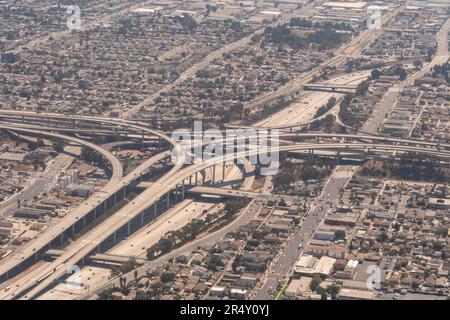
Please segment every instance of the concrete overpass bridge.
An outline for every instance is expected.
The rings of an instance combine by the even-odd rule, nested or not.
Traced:
[[[145,259],[140,259],[135,257],[118,255],[106,254],[96,253],[86,258],[92,262],[98,262],[107,264],[120,265],[127,262],[131,259],[135,259],[139,263],[144,263],[148,261]],[[51,249],[43,254],[44,259],[56,259],[62,255],[66,252],[65,250]]]
[[[258,154],[258,150],[249,150],[244,153],[215,158],[210,161],[192,165],[182,169],[182,166],[177,166],[144,191],[130,203],[110,217],[75,243],[73,247],[54,261],[44,272],[33,278],[19,284],[19,288],[7,294],[5,298],[14,298],[18,296],[32,298],[52,283],[53,279],[58,279],[64,276],[64,267],[68,267],[81,262],[87,257],[98,252],[102,253],[104,247],[115,243],[120,234],[128,234],[145,223],[152,214],[156,215],[160,206],[169,206],[172,195],[182,198],[185,196],[185,186],[192,184],[193,177],[204,170],[213,168],[212,181],[215,181],[215,169],[217,165],[225,166],[226,162],[233,161],[237,157],[247,156],[251,154]],[[345,141],[340,143],[318,143],[318,141],[282,146],[272,151],[279,152],[326,150],[338,153],[344,151],[357,151],[363,154],[391,151],[406,152],[415,152],[435,156],[448,161],[450,155],[447,150],[441,152],[441,146],[428,142],[359,135],[341,135],[319,134],[319,138],[367,139],[373,142],[359,143],[350,143]],[[12,257],[5,259],[0,267],[0,276],[4,279],[14,270],[18,271],[24,267],[24,261],[32,262],[40,256],[59,235],[55,234],[39,238],[28,246],[22,251],[21,256]],[[97,207],[119,192],[137,182],[139,177],[149,165],[168,156],[167,152],[150,159],[144,164],[122,179],[122,184],[107,191],[105,196],[93,203],[91,207],[78,211],[77,214],[96,214]],[[146,131],[150,134],[155,133],[140,124],[126,122],[126,127]],[[96,118],[95,120],[99,122],[117,125],[124,121]],[[317,138],[318,134],[293,135],[305,139]],[[156,132],[158,136],[163,137],[173,145],[177,143],[160,132]],[[34,130],[2,125],[5,129],[12,130]],[[62,115],[51,115],[56,119]],[[68,222],[69,227],[75,224]]]
[[[307,84],[302,86],[305,91],[316,91],[323,92],[342,93],[355,93],[357,88],[358,87],[353,85],[333,84],[321,84],[317,83],[319,84]]]
[[[290,196],[277,195],[271,194],[240,190],[229,189],[217,187],[201,186],[195,186],[186,190],[186,194],[205,195],[209,195],[218,196],[222,198],[245,198],[256,199],[271,200],[275,201],[283,199],[289,200],[293,198]]]
[[[27,244],[19,253],[15,253],[8,257],[2,260],[0,269],[7,270],[6,272],[0,272],[0,279],[4,280],[20,272],[38,260],[40,255],[49,247],[60,245],[69,234],[73,235],[88,224],[95,220],[101,215],[113,207],[119,202],[132,190],[134,185],[138,183],[139,179],[156,163],[171,156],[171,152],[163,152],[145,161],[128,175],[123,177],[123,170],[119,161],[112,154],[98,146],[80,139],[55,133],[44,132],[39,130],[27,129],[22,127],[0,124],[0,128],[16,132],[20,132],[30,135],[45,136],[74,142],[79,144],[88,146],[99,152],[111,162],[113,169],[113,177],[101,192],[98,192],[88,199],[57,224],[49,228],[38,238]],[[177,147],[176,142],[170,138],[161,133],[157,132],[156,135],[164,139],[173,146]],[[153,130],[145,128],[135,124],[129,124],[133,127],[154,134]],[[177,165],[167,175],[174,174],[182,165]],[[175,149],[179,151],[179,157],[183,158],[183,148]],[[100,122],[103,121],[110,123],[109,119],[95,119]]]
[[[19,287],[7,293],[4,297],[9,299],[21,296],[26,299],[35,297],[57,280],[65,275],[65,271],[72,266],[81,262],[86,258],[97,251],[101,251],[101,246],[114,239],[115,235],[135,221],[142,221],[144,216],[159,205],[162,199],[170,198],[171,190],[178,189],[182,198],[184,197],[187,180],[198,172],[233,160],[238,157],[242,157],[246,155],[257,154],[262,151],[251,150],[246,152],[211,159],[207,161],[189,166],[181,170],[177,170],[174,174],[165,176],[159,180],[139,195],[129,204],[118,211],[81,239],[72,245],[68,251],[37,275],[23,283],[19,283]],[[334,150],[338,152],[344,150],[365,150],[370,149],[374,152],[381,151],[413,152],[436,156],[446,161],[450,160],[450,152],[433,150],[415,146],[403,146],[369,143],[330,143],[324,144],[305,143],[276,148],[273,152],[284,152],[306,150]],[[5,272],[5,266],[0,269]]]

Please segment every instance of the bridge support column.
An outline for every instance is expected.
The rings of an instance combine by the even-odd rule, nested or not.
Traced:
[[[167,194],[167,207],[169,210],[170,206],[170,190]]]
[[[212,185],[216,184],[215,183],[215,179],[216,165],[213,165],[212,170]]]
[[[140,215],[140,226],[142,227],[144,224],[144,210]]]
[[[156,218],[158,209],[158,204],[157,206],[158,201],[156,201],[154,205],[154,218]]]
[[[192,185],[192,176],[189,176],[189,185]]]
[[[182,188],[182,200],[186,199],[185,198],[185,183],[183,179]]]
[[[338,164],[339,165],[341,160],[340,157],[341,159],[340,151],[338,150],[336,154],[336,164]]]
[[[131,232],[131,221],[127,223],[127,235],[129,236]]]
[[[71,228],[72,235],[75,236],[75,223],[74,223]]]
[[[245,181],[246,175],[246,173],[245,164],[242,164],[242,181]]]
[[[222,164],[222,180],[224,183],[225,179],[226,164],[224,161]]]
[[[113,234],[113,244],[116,244],[117,240],[117,234],[115,231]]]
[[[312,160],[314,156],[314,150],[312,149],[308,149],[308,160]]]
[[[199,184],[198,183],[198,172],[196,172],[195,175],[195,185]]]

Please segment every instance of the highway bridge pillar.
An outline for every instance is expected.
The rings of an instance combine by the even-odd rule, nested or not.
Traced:
[[[308,160],[312,160],[314,155],[314,150],[312,149],[308,149]]]
[[[202,185],[204,185],[206,177],[206,170],[202,170],[201,175],[202,173]]]
[[[244,181],[246,176],[245,164],[242,164],[242,181]]]
[[[97,217],[97,207],[94,208],[94,214],[93,212],[94,218],[95,221]]]
[[[199,184],[198,183],[198,172],[196,172],[195,175],[195,185]]]
[[[127,225],[127,236],[129,236],[131,232],[131,222],[128,222]]]
[[[156,201],[154,205],[154,217],[158,216],[157,215],[158,207],[157,205],[158,201]]]
[[[72,233],[73,237],[75,234],[75,223],[74,223],[71,228],[72,230],[71,229]]]
[[[222,164],[222,181],[225,181],[225,176],[226,164],[224,161]]]
[[[341,159],[340,160],[341,157],[339,149],[336,154],[336,164],[339,164]]]
[[[179,199],[180,197],[180,186],[177,184],[175,188],[175,200]]]
[[[167,207],[169,210],[170,206],[170,190],[167,194]]]
[[[182,200],[186,199],[185,198],[185,183],[183,179],[182,188]]]
[[[140,226],[142,227],[144,224],[144,210],[140,215]]]
[[[113,234],[113,244],[115,244],[117,239],[117,234],[115,231]]]
[[[213,165],[212,170],[212,183],[214,186],[215,182],[215,177],[216,165]]]
[[[192,185],[192,176],[189,176],[189,185]]]

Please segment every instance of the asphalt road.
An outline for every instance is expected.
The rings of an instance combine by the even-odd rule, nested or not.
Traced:
[[[340,191],[348,181],[352,174],[354,167],[348,166],[338,166],[332,174],[323,189],[322,193],[315,202],[315,207],[309,210],[303,221],[302,225],[290,238],[279,255],[274,258],[273,262],[269,267],[266,280],[262,286],[252,299],[261,300],[268,300],[273,298],[273,294],[277,291],[277,287],[279,283],[285,283],[288,279],[296,260],[302,252],[302,248],[308,243],[314,231],[318,226],[320,222],[325,216],[330,207],[337,202],[340,197]],[[303,245],[299,249],[299,244]]]
[[[40,174],[33,182],[20,193],[15,195],[2,204],[0,211],[0,216],[8,216],[12,215],[18,206],[17,202],[20,198],[21,206],[23,206],[31,203],[34,198],[39,195],[44,191],[49,190],[51,186],[51,182],[55,180],[60,173],[64,171],[64,169],[68,167],[74,158],[66,154],[62,154],[57,156],[45,171]]]

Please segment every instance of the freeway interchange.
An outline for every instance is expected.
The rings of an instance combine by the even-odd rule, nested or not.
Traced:
[[[157,130],[150,129],[146,123],[109,117],[81,116],[20,111],[0,110],[0,129],[18,134],[42,137],[73,143],[89,148],[101,154],[108,164],[110,172],[110,180],[103,190],[90,197],[58,223],[52,226],[20,249],[0,262],[0,299],[35,299],[62,279],[67,276],[67,272],[72,266],[84,263],[86,258],[94,254],[104,252],[109,247],[116,245],[120,242],[120,234],[128,236],[148,223],[169,208],[171,197],[179,197],[183,199],[187,188],[198,184],[198,174],[202,179],[200,185],[205,184],[206,171],[210,172],[210,182],[214,185],[216,167],[225,169],[227,163],[234,163],[237,158],[244,158],[256,155],[262,150],[248,148],[244,151],[218,156],[209,160],[187,165],[183,161],[190,155],[188,150],[170,136]],[[392,138],[359,132],[347,134],[279,132],[280,146],[269,148],[271,153],[306,152],[325,151],[339,160],[341,154],[350,152],[362,159],[370,159],[375,155],[394,158],[400,153],[416,153],[428,157],[432,156],[448,163],[450,159],[450,145],[409,139]],[[156,141],[161,150],[158,154],[146,160],[126,175],[120,162],[110,151],[89,141],[92,137],[97,135],[112,136],[137,140],[141,142]],[[108,210],[114,210],[116,204],[127,196],[133,188],[137,186],[145,174],[158,162],[165,161],[175,153],[178,161],[169,168],[157,181],[153,182],[141,193],[77,239],[50,263],[38,265],[44,254],[56,244],[61,243],[67,235],[75,234],[94,222]],[[323,68],[341,64],[349,56],[357,56],[361,50],[377,36],[377,30],[369,30],[354,40],[352,44],[341,49],[335,57],[326,62],[322,66],[287,84],[277,91],[257,99],[245,107],[251,108],[280,97],[298,93],[300,84],[306,83]],[[280,129],[298,127],[299,124],[274,126]],[[347,90],[354,89],[341,84],[340,89]],[[271,125],[259,126],[270,131]],[[294,240],[306,241],[306,236]],[[242,167],[243,177],[246,169]],[[394,13],[385,19],[392,18]],[[175,150],[171,153],[167,148]]]
[[[52,262],[29,277],[20,278],[21,271],[29,265],[35,263],[54,241],[83,222],[83,228],[86,223],[86,218],[92,215],[96,216],[98,208],[111,205],[121,193],[126,193],[127,188],[136,183],[145,171],[157,162],[171,155],[169,151],[162,152],[146,161],[127,175],[123,177],[123,170],[118,160],[109,152],[91,142],[47,130],[58,131],[58,128],[44,127],[40,129],[32,123],[32,119],[48,118],[55,121],[67,119],[65,115],[18,112],[16,114],[22,121],[12,120],[9,112],[0,111],[0,128],[23,134],[43,136],[73,142],[93,149],[101,154],[109,162],[111,170],[111,179],[101,194],[96,194],[75,210],[62,221],[49,229],[22,249],[20,255],[14,254],[3,260],[0,266],[0,275],[11,289],[0,293],[3,299],[31,299],[36,297],[66,275],[67,270],[72,266],[83,262],[85,258],[95,252],[101,252],[103,244],[118,234],[121,229],[126,229],[129,235],[131,226],[137,220],[141,221],[142,226],[150,213],[159,209],[162,200],[169,198],[172,190],[182,190],[182,197],[192,177],[207,170],[233,161],[237,158],[248,157],[260,153],[258,149],[250,148],[244,152],[221,156],[187,166],[179,162],[160,178],[130,202],[80,238],[67,250]],[[338,153],[348,151],[357,151],[364,157],[369,154],[401,152],[414,152],[436,157],[444,161],[450,160],[450,146],[430,142],[391,138],[373,135],[359,134],[340,134],[282,133],[283,140],[293,138],[307,140],[303,142],[290,141],[269,151],[283,153],[297,151],[329,150]],[[100,117],[74,117],[74,126],[83,126],[87,123],[97,123],[97,126],[114,126],[126,128],[131,133],[141,132],[143,138],[155,135],[172,147],[178,147],[178,152],[183,153],[184,149],[170,137],[158,131],[148,129],[140,123]],[[17,274],[12,283],[8,280],[11,276]],[[179,154],[180,159],[184,159],[185,155]]]

